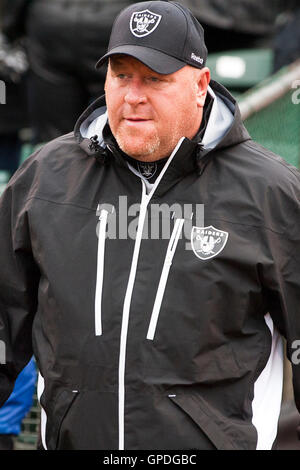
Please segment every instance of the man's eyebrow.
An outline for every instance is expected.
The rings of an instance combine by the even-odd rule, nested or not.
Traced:
[[[111,57],[109,60],[111,66],[115,66],[124,65],[124,59],[123,59],[119,57]]]

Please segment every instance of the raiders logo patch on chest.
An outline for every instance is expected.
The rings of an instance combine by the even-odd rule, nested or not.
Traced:
[[[194,252],[196,256],[202,260],[210,259],[218,255],[224,248],[227,242],[228,238],[228,232],[223,231],[216,228],[212,226],[203,227],[199,227],[193,226],[191,234],[191,245]]]

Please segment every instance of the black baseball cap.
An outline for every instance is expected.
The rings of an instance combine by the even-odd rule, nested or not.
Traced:
[[[204,40],[204,30],[198,21],[193,15],[190,10],[177,2],[157,1],[138,2],[122,10],[116,18],[113,25],[107,52],[96,64],[96,68],[102,66],[109,57],[118,54],[124,54],[134,57],[153,70],[161,74],[171,74],[188,64],[197,68],[204,68],[207,56],[207,50]]]

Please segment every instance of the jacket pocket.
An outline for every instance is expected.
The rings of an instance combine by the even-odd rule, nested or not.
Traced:
[[[55,403],[49,420],[47,423],[46,437],[47,445],[47,450],[56,450],[58,447],[60,433],[61,427],[66,416],[72,405],[79,394],[79,392],[70,390],[64,390],[58,397]]]
[[[95,335],[98,336],[102,335],[102,292],[103,286],[104,266],[105,250],[106,230],[108,215],[108,211],[104,209],[100,211],[99,222],[98,242],[97,259],[97,274],[96,281],[95,304]]]
[[[170,270],[177,246],[184,222],[184,219],[177,219],[174,226],[167,250],[160,279],[152,312],[148,330],[147,335],[147,339],[152,340],[154,339],[155,332],[162,303]]]
[[[225,434],[222,428],[223,423],[216,418],[216,416],[209,412],[202,402],[201,397],[194,395],[186,395],[188,394],[181,395],[169,395],[170,400],[189,416],[206,435],[216,448],[218,450],[237,450],[237,447],[233,443],[228,435]]]

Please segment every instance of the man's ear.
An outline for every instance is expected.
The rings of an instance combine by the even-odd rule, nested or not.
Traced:
[[[200,72],[201,72],[198,77],[197,86],[198,84],[197,93],[197,105],[200,107],[204,107],[207,91],[208,86],[210,81],[210,71],[208,67],[204,67]]]

